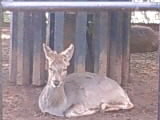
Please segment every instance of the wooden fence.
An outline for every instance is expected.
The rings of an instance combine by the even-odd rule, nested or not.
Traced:
[[[72,72],[81,72],[86,71],[97,72],[95,73],[106,75],[116,80],[121,84],[125,86],[127,84],[129,73],[129,36],[130,16],[128,12],[113,11],[111,12],[97,12],[90,15],[85,12],[76,12],[76,14],[69,14],[65,12],[60,12],[52,13],[49,19],[49,23],[47,26],[46,23],[45,12],[15,12],[14,10],[11,27],[12,37],[11,43],[10,66],[10,82],[20,85],[37,85],[37,86],[45,84],[46,75],[44,54],[42,50],[42,43],[46,42],[46,38],[48,38],[48,42],[50,46],[54,49],[58,51],[62,50],[72,42],[75,46],[75,51],[69,71]],[[127,9],[128,10],[152,10],[159,10],[159,3],[139,3],[127,2],[121,6],[119,2],[107,4],[106,1],[104,9],[110,7],[110,11],[112,9],[110,5],[116,9],[121,8],[121,10]],[[31,3],[27,4],[29,5],[22,4],[18,6],[13,3],[12,5],[7,3],[0,3],[5,9],[16,10],[21,10],[21,5],[25,6],[25,11]],[[160,88],[158,91],[158,120],[160,120]],[[43,7],[43,11],[47,10],[46,7],[40,6],[36,8],[39,10]],[[101,6],[97,5],[91,6],[98,10]],[[93,23],[90,27],[89,22],[90,20]],[[85,7],[83,3],[83,8],[89,9]],[[159,80],[159,89],[160,87],[160,78]],[[62,9],[64,10],[65,7],[63,5]],[[80,6],[79,5],[79,10],[82,10]],[[56,5],[54,3],[52,1],[52,5]],[[90,6],[90,10],[94,10]],[[89,30],[94,30],[90,33]],[[159,51],[160,54],[160,48]]]
[[[72,42],[75,46],[75,52],[69,69],[69,73],[76,72],[80,72],[89,71],[108,76],[114,79],[119,83],[123,85],[127,84],[129,73],[129,39],[130,16],[128,12],[113,11],[111,12],[98,12],[90,14],[86,12],[69,13],[63,12],[57,12],[50,14],[47,25],[46,20],[45,12],[13,12],[11,27],[12,38],[11,42],[10,65],[10,77],[9,81],[16,84],[21,85],[30,85],[30,84],[39,86],[45,84],[46,78],[45,61],[44,54],[42,48],[42,43],[47,41],[53,50],[54,49],[60,51],[67,47]],[[46,40],[47,37],[50,40]]]

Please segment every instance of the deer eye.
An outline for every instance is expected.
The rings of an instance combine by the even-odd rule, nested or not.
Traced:
[[[56,73],[56,70],[52,69],[54,68],[49,68],[50,71],[54,73]]]
[[[64,54],[63,59],[63,61],[66,62],[68,62],[68,60],[66,56]]]

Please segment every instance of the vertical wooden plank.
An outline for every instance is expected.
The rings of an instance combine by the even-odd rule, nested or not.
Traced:
[[[23,61],[25,62],[23,63],[24,69],[24,74],[23,72],[24,79],[23,77],[24,81],[24,85],[32,84],[31,83],[32,78],[33,66],[33,34],[32,19],[32,13],[30,12],[26,12],[24,15],[24,29],[25,27],[24,32],[24,54],[23,58],[24,57]]]
[[[109,18],[108,13],[104,12],[101,12],[96,14],[94,24],[95,24],[93,36],[93,45],[94,61],[94,72],[97,73],[101,74],[102,75],[107,75],[107,68],[109,67],[107,67],[109,51],[109,39],[110,41],[109,36]]]
[[[3,13],[1,4],[0,5],[0,77],[1,79],[2,71],[2,34],[3,20]],[[1,84],[1,80],[0,78],[0,82]],[[1,94],[0,93],[0,95],[1,95]],[[1,2],[1,0],[0,1]]]
[[[77,14],[76,21],[76,26],[75,41],[75,47],[74,62],[74,71],[77,72],[84,72],[85,70],[86,53],[86,41],[87,25],[87,13],[85,12],[80,12]]]
[[[45,41],[46,34],[45,29],[46,31],[45,26],[46,26],[45,23],[45,13],[39,13],[37,12],[32,14],[32,18],[33,24],[32,23],[33,35],[33,39],[34,43],[33,50],[33,71],[32,84],[35,85],[40,86],[38,85],[43,85],[45,82],[45,59],[43,51],[42,45]]]
[[[19,12],[17,18],[18,16],[17,23],[18,21],[17,30],[17,64],[18,62],[17,67],[17,79],[16,77],[17,81],[16,81],[17,83],[18,84],[22,85],[23,83],[23,46],[24,42],[23,44],[24,40],[23,42],[24,30],[23,32],[24,28],[24,14],[23,12]]]
[[[2,78],[2,41],[1,34],[2,36],[2,31],[3,21],[2,23],[3,19],[3,13],[1,3],[0,5],[0,120],[2,120],[2,81],[3,83]],[[1,0],[0,1],[1,2]]]
[[[0,83],[0,120],[3,120],[3,113],[2,115],[3,111],[3,100],[2,102],[3,97],[2,84],[2,79],[0,77],[1,82]]]
[[[158,88],[158,113],[157,120],[160,120],[160,46],[158,49],[159,63],[159,75]],[[159,47],[160,45],[160,23],[159,26],[159,38],[158,36],[159,43]]]
[[[21,84],[22,86],[23,82],[23,43],[24,45],[23,40],[24,32],[23,34],[24,26],[24,14],[25,13],[21,12],[19,13],[18,14],[18,20],[17,20],[19,24],[16,26],[18,27],[17,30],[17,64],[18,62],[17,67],[17,79],[16,77],[17,81],[16,80],[17,84]]]
[[[112,12],[111,15],[111,24],[110,31],[111,29],[110,33],[111,31],[110,35],[111,33],[110,40],[110,51],[109,68],[109,77],[110,77],[115,80],[120,84],[121,84],[122,76],[122,29],[123,31],[122,26],[122,13],[118,11],[116,12]]]
[[[2,115],[3,111],[3,100],[2,102],[3,96],[3,92],[2,87],[3,83],[2,82],[2,78],[0,78],[0,82],[1,80],[0,85],[0,120],[3,120],[3,113]]]
[[[63,45],[64,41],[64,12],[56,12],[55,15],[55,24],[54,29],[55,27],[54,34],[54,49],[59,52],[63,50],[64,48],[64,43]]]
[[[129,66],[130,60],[130,41],[129,39],[130,35],[130,31],[129,33],[130,29],[130,25],[131,13],[127,12],[124,12],[123,15],[123,27],[122,40],[123,48],[122,63],[122,80],[121,85],[125,88],[126,88],[128,83],[129,77],[130,67],[129,69],[130,64]]]
[[[31,83],[32,73],[32,52],[33,48],[32,37],[32,31],[31,27],[32,23],[31,17],[31,13],[19,12],[18,15],[18,21],[17,42],[17,73],[17,84],[22,85],[29,85]]]
[[[18,13],[13,12],[12,15],[10,27],[11,35],[10,48],[9,63],[10,64],[9,71],[9,82],[16,84],[17,68],[17,33],[18,29],[17,31],[18,21]]]

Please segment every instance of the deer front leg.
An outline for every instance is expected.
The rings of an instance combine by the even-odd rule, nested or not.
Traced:
[[[110,104],[102,103],[101,106],[101,111],[104,112],[113,111],[117,111],[121,109],[129,109],[133,108],[133,104],[129,105],[131,104]]]
[[[76,117],[81,116],[94,114],[96,111],[97,113],[97,111],[93,109],[89,109],[85,107],[86,106],[79,104],[75,104],[77,105],[74,105],[68,109],[65,113],[65,117],[69,118],[72,117]]]

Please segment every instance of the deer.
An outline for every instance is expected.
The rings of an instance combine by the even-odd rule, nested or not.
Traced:
[[[48,80],[41,93],[40,92],[39,100],[38,104],[41,111],[41,113],[46,113],[50,114],[54,116],[67,118],[84,116],[89,115],[91,115],[98,112],[103,112],[123,110],[132,109],[134,106],[127,94],[121,86],[114,80],[105,76],[99,75],[95,73],[87,72],[78,72],[67,74],[67,69],[70,64],[70,61],[73,55],[74,51],[74,45],[71,43],[68,48],[67,47],[64,51],[58,52],[53,50],[47,45],[43,43],[43,49],[48,66],[47,71],[48,69]]]

